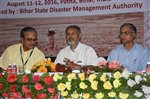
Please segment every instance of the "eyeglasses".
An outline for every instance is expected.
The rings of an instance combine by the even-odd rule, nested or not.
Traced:
[[[37,40],[37,38],[34,39],[30,38],[23,38],[26,40],[30,42],[32,41],[36,42]]]

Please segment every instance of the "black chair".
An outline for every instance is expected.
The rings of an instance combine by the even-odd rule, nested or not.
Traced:
[[[56,58],[56,57],[47,56],[44,58],[51,58],[51,61],[54,62]]]

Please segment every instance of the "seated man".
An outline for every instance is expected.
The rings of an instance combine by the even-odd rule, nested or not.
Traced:
[[[145,69],[146,65],[148,61],[148,56],[149,58],[148,50],[143,47],[140,45],[134,42],[134,41],[136,37],[137,30],[135,26],[133,24],[129,23],[124,23],[120,28],[120,33],[119,37],[121,42],[121,45],[118,46],[111,51],[109,55],[107,60],[109,61],[114,60],[118,60],[122,66],[123,65],[126,68],[131,72],[134,72],[139,71]]]
[[[80,42],[81,36],[81,31],[80,27],[79,27],[75,25],[69,25],[71,26],[67,27],[65,33],[66,31],[66,39],[68,46],[61,50],[58,54],[56,59],[54,63],[57,64],[57,63],[64,64],[74,69],[79,69],[82,67],[80,66],[91,65],[97,65],[95,61],[98,57],[97,57],[96,53],[93,48],[84,44]]]
[[[10,46],[5,50],[1,57],[1,62],[0,60],[2,67],[2,68],[7,69],[7,67],[9,64],[13,64],[14,62],[18,67],[19,65],[26,66],[24,67],[28,70],[30,70],[33,65],[37,62],[43,59],[45,59],[45,55],[36,47],[35,48],[37,37],[37,32],[34,28],[30,27],[26,27],[22,29],[20,35],[21,39],[21,43]]]

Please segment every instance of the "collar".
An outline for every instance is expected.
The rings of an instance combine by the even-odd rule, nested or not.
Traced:
[[[134,43],[133,47],[132,48],[129,52],[133,50],[137,49],[137,43]],[[121,45],[121,49],[128,51],[124,48],[123,44],[121,44]]]
[[[77,46],[74,50],[74,51],[71,50],[70,45],[69,48],[72,52],[76,52],[81,50],[80,49],[82,45],[83,44],[79,42]]]
[[[20,44],[23,55],[25,53],[29,53],[34,49],[27,50],[29,51],[24,51],[23,48],[23,44]]]

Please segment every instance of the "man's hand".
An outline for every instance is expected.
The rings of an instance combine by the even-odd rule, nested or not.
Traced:
[[[76,64],[72,61],[68,60],[70,59],[65,58],[64,61],[68,67],[71,67],[73,69],[80,69],[82,67],[80,65]]]

